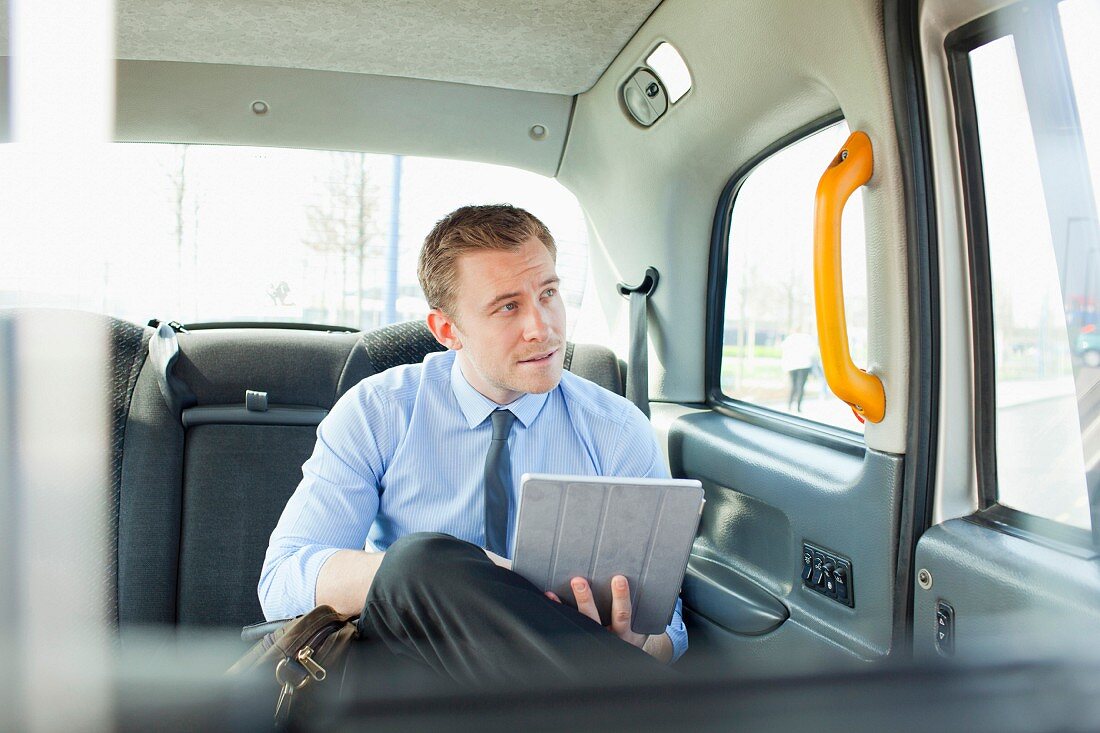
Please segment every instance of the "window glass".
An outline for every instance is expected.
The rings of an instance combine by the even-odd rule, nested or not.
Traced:
[[[862,427],[849,406],[830,393],[822,374],[816,326],[812,259],[814,199],[819,179],[850,134],[847,125],[841,121],[797,142],[767,158],[750,173],[736,194],[731,219],[720,388],[728,397],[861,433]],[[856,364],[867,364],[867,307],[862,192],[855,192],[845,208],[842,226],[843,277],[850,348]]]
[[[1098,169],[1096,97],[1100,91],[1096,70],[1098,56],[1088,45],[1100,30],[1095,1],[1062,3],[1068,66],[1075,92],[1058,86],[1058,48],[1034,36],[1004,36],[969,52],[984,184],[993,313],[997,495],[1000,504],[1085,529],[1091,527],[1086,476],[1100,464],[1100,444],[1095,436],[1100,425],[1096,389],[1100,384],[1100,248],[1096,227]]]
[[[558,243],[558,267],[571,327],[575,321],[587,273],[587,229],[577,200],[555,180],[511,168],[476,163],[356,153],[200,145],[120,144],[108,146],[94,159],[103,190],[94,193],[101,221],[71,223],[89,232],[88,247],[61,257],[19,246],[29,239],[13,229],[5,208],[18,205],[21,182],[33,175],[34,159],[15,145],[0,146],[0,301],[0,306],[48,306],[91,310],[142,323],[154,317],[190,322],[238,320],[302,322],[369,328],[423,316],[427,310],[416,276],[416,261],[423,239],[437,220],[463,204],[508,202],[527,209],[546,222]],[[56,200],[42,217],[69,218],[71,201]]]

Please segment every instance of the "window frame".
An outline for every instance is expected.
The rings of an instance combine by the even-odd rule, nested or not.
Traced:
[[[943,46],[947,57],[961,172],[964,222],[967,242],[972,326],[975,461],[978,509],[969,519],[987,527],[1058,549],[1073,548],[1075,552],[1090,552],[1100,547],[1100,525],[1097,521],[1097,508],[1090,503],[1092,531],[1029,513],[1000,503],[998,499],[996,433],[996,377],[992,278],[984,180],[978,121],[970,59],[970,52],[996,40],[1015,34],[1015,29],[1027,21],[1035,22],[1035,10],[1048,14],[1046,20],[1057,22],[1058,0],[1042,0],[1035,3],[1019,3],[990,13],[974,20],[947,35]],[[1068,61],[1060,29],[1052,53],[1057,55],[1059,71],[1069,81]]]
[[[735,171],[726,184],[719,199],[712,228],[708,282],[704,378],[706,404],[715,412],[816,444],[856,456],[864,455],[866,447],[864,436],[856,432],[777,411],[726,395],[721,388],[721,374],[725,319],[726,291],[729,270],[730,230],[733,212],[741,187],[758,166],[777,153],[845,119],[841,110],[837,109],[789,133],[768,146]]]

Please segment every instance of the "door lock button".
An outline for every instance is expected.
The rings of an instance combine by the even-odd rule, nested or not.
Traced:
[[[936,612],[935,642],[937,651],[944,656],[951,656],[954,652],[954,641],[955,637],[954,626],[955,611],[951,605],[941,599],[937,601]]]
[[[830,551],[825,550],[808,543],[803,545],[801,578],[804,586],[835,600],[849,607],[854,607],[854,598],[852,586],[852,568],[850,560]]]
[[[847,603],[848,599],[848,581],[846,568],[842,565],[836,568],[833,573],[836,590],[836,599],[841,602]]]
[[[811,579],[813,572],[813,552],[805,548],[804,547],[803,557],[802,580],[807,582]]]
[[[824,568],[825,558],[824,554],[818,551],[814,551],[813,573],[810,581],[813,586],[820,588],[823,584]]]

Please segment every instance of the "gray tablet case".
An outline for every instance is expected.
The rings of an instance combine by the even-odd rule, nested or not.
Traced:
[[[702,485],[696,480],[611,478],[523,474],[513,554],[513,570],[543,590],[551,590],[565,602],[576,606],[569,582],[575,576],[588,578],[604,625],[609,625],[611,604],[610,581],[615,574],[626,575],[630,585],[633,614],[632,629],[641,634],[661,634],[671,620],[704,503]]]

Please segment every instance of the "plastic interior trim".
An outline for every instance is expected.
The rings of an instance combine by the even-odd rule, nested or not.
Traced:
[[[918,0],[896,0],[885,4],[885,31],[902,173],[908,194],[905,198],[909,261],[909,292],[916,296],[910,312],[910,416],[907,434],[895,582],[895,609],[893,646],[905,653],[911,650],[913,627],[913,596],[914,560],[918,539],[932,524],[937,447],[940,383],[939,283],[934,200],[930,193],[931,152],[928,113],[924,101],[927,95],[919,49]]]

